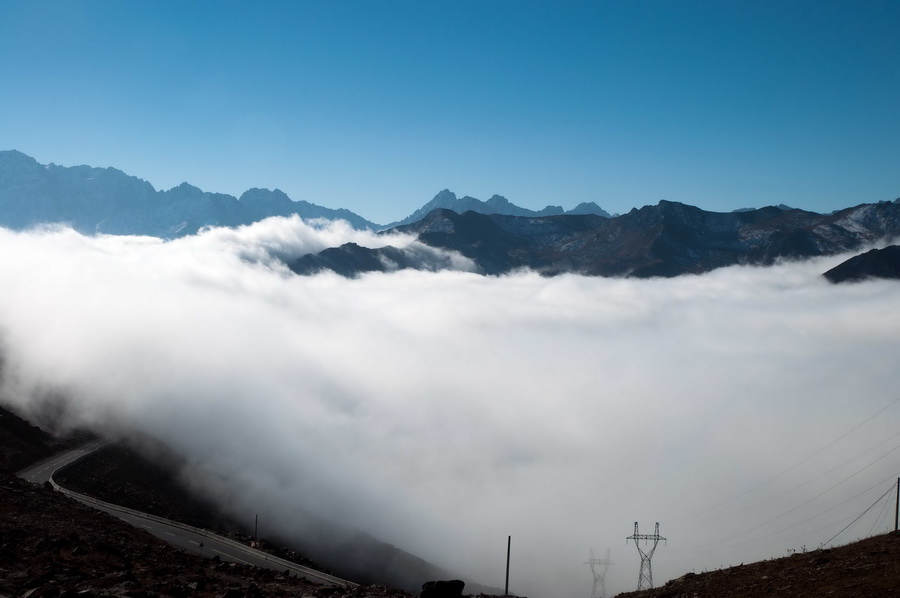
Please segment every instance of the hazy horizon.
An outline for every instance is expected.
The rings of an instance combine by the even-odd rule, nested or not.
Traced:
[[[88,164],[57,164],[50,162],[41,166],[48,166],[52,165],[59,166],[63,168],[74,168],[82,166],[87,166],[93,168],[110,168],[118,170],[127,176],[136,178],[142,181],[149,183],[155,191],[160,192],[169,191],[185,184],[196,187],[190,180],[186,180],[168,189],[155,187],[138,173],[126,172],[113,165],[109,166],[100,166]],[[436,191],[432,196],[422,198],[421,203],[412,212],[385,222],[373,222],[373,224],[380,225],[389,225],[402,220],[410,216],[416,211],[445,191],[450,191],[459,199],[472,196],[463,192],[457,194],[456,190],[444,188]],[[806,211],[821,213],[827,213],[831,211],[838,211],[858,205],[861,203],[879,203],[879,201],[891,201],[886,199],[876,200],[869,202],[854,202],[849,199],[846,204],[839,205],[834,210],[824,211],[819,211],[812,209],[807,209]],[[283,192],[283,190],[271,187],[266,187],[265,185],[247,189],[235,194],[227,194],[239,200],[244,193],[256,189],[260,189]],[[737,211],[751,209],[759,209],[776,205],[762,201],[754,205],[743,206],[729,211]],[[321,207],[335,210],[346,209],[345,206],[315,204]],[[561,204],[564,211],[568,211],[578,207],[574,205]],[[632,209],[638,209],[652,205],[657,205],[660,201],[656,201],[651,204],[637,205]],[[495,194],[505,197],[510,203],[521,207],[525,207],[518,204],[513,199],[506,197],[501,193]],[[474,199],[486,202],[492,197],[474,197]],[[541,208],[549,207],[554,204],[546,204],[533,209],[538,212]],[[203,193],[216,193],[207,189],[199,188]],[[286,194],[292,201],[296,202],[303,201]],[[616,217],[623,214],[613,213],[609,216]],[[7,151],[20,151],[16,149],[8,149]],[[31,158],[34,156],[29,156],[23,152],[19,152]],[[900,200],[898,196],[894,201]],[[797,206],[786,206],[794,208]],[[693,204],[687,203],[687,205],[695,205]],[[777,204],[780,206],[786,204]]]
[[[371,221],[384,224],[404,218],[444,187],[483,200],[497,193],[528,209],[593,201],[612,214],[668,199],[715,211],[783,204],[818,212],[897,198],[900,185],[900,119],[897,114],[900,4],[890,0],[855,3],[828,0],[711,2],[707,1],[550,2],[527,0],[395,2],[279,0],[253,5],[238,1],[124,3],[107,0],[8,0],[0,4],[0,68],[7,93],[0,95],[0,140],[47,164],[114,166],[166,190],[184,181],[208,191],[237,195],[252,187],[280,188],[294,199],[350,210]]]

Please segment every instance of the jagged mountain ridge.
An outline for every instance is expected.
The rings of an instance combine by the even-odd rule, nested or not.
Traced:
[[[537,217],[567,214],[593,214],[605,217],[612,216],[593,202],[583,202],[570,211],[566,211],[560,206],[549,205],[538,212],[517,206],[504,197],[496,194],[486,201],[480,200],[470,196],[459,198],[450,190],[444,189],[421,208],[402,220],[389,224],[388,229],[414,223],[424,218],[436,209],[447,209],[460,214],[470,211],[483,214],[493,214],[528,217]]]
[[[411,216],[391,225],[380,225],[367,220],[347,209],[331,209],[304,201],[294,201],[282,191],[256,188],[244,192],[239,198],[226,194],[206,192],[186,182],[166,191],[157,190],[148,182],[113,168],[97,168],[89,166],[64,167],[53,164],[41,165],[34,159],[16,150],[0,151],[0,226],[18,230],[45,223],[64,223],[85,234],[131,234],[173,238],[193,234],[205,226],[240,226],[270,217],[298,215],[305,219],[344,220],[358,230],[381,230],[400,224],[412,223],[438,207],[451,209],[459,213],[469,211],[526,216],[563,214],[563,207],[549,206],[538,212],[519,207],[497,194],[485,202],[467,196],[459,199],[450,191],[444,190]],[[610,216],[594,203],[583,203],[567,213],[591,213]]]
[[[63,167],[54,164],[42,165],[32,158],[18,151],[0,151],[0,226],[18,230],[44,223],[64,223],[83,233],[132,234],[171,238],[193,234],[205,226],[237,226],[258,221],[271,216],[290,216],[296,214],[305,219],[321,218],[345,220],[358,229],[377,229],[381,227],[345,209],[330,209],[304,201],[292,201],[283,191],[254,188],[243,193],[240,198],[225,194],[205,192],[185,182],[167,191],[158,191],[148,182],[113,168],[96,168],[88,166]]]
[[[432,247],[458,252],[474,261],[481,273],[495,276],[525,267],[549,276],[566,272],[595,276],[669,277],[685,274],[697,274],[736,264],[770,265],[779,259],[800,259],[849,251],[880,240],[900,236],[900,201],[861,205],[826,215],[777,207],[729,213],[710,212],[676,202],[662,201],[657,206],[645,206],[613,219],[592,215],[560,215],[535,218],[455,212],[444,209],[435,210],[416,223],[395,228],[400,232],[416,235],[421,242]],[[379,260],[378,250],[353,248],[353,260],[340,258],[341,251],[349,254],[350,247],[328,249],[328,260],[306,255],[290,267],[301,275],[328,269],[350,277],[366,271],[389,271],[403,267],[403,259]],[[361,268],[364,250],[372,253],[368,268]]]

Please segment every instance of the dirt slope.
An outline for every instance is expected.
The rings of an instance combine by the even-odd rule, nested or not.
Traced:
[[[617,598],[737,598],[765,596],[789,598],[876,598],[900,596],[900,532],[877,536],[839,547],[795,554],[787,557],[698,574],[689,573],[660,587],[649,590],[619,594]]]

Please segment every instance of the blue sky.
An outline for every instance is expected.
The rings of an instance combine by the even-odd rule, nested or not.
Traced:
[[[0,5],[0,149],[18,149],[47,164],[113,166],[165,190],[185,180],[207,190],[238,195],[250,187],[280,188],[292,197],[335,208],[344,207],[380,224],[406,217],[443,188],[485,199],[496,193],[530,209],[592,201],[618,214],[665,198],[719,211],[784,203],[816,212],[900,197],[900,1],[720,1],[536,2],[524,0],[267,2],[59,2],[4,0]]]

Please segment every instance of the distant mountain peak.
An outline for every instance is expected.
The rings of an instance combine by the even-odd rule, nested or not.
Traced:
[[[572,215],[594,214],[609,218],[614,217],[604,210],[597,204],[594,202],[582,202],[574,208],[565,213]]]
[[[505,207],[511,205],[508,199],[500,195],[494,194],[484,203],[490,207]]]
[[[170,189],[169,192],[174,192],[180,195],[199,196],[204,194],[203,190],[197,187],[186,182],[183,182],[178,185]]]
[[[450,190],[444,189],[435,195],[433,199],[407,217],[400,221],[392,223],[388,227],[400,226],[414,223],[424,218],[435,209],[445,209],[453,211],[459,214],[470,211],[488,215],[492,214],[527,217],[538,217],[568,214],[592,214],[609,218],[610,214],[603,210],[595,203],[583,203],[578,206],[577,211],[566,212],[561,206],[549,205],[538,211],[520,207],[512,203],[504,196],[497,194],[492,195],[486,202],[467,195],[460,198]]]
[[[227,194],[206,192],[186,181],[166,191],[158,191],[148,182],[111,167],[41,165],[36,160],[17,150],[0,151],[0,225],[14,229],[22,229],[42,223],[66,223],[82,233],[135,234],[171,238],[192,234],[206,226],[235,226],[252,223],[271,216],[288,216],[296,214],[306,219],[344,219],[357,229],[375,229],[380,227],[347,210],[334,210],[306,202],[294,202],[280,190],[252,189],[241,196],[243,201]]]
[[[435,197],[431,200],[432,202],[445,201],[456,201],[457,197],[455,193],[446,188],[441,191],[435,195]]]

